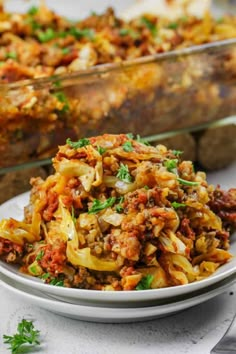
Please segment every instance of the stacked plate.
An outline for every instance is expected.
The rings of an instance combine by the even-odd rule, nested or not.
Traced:
[[[166,316],[188,308],[201,303],[214,297],[222,293],[236,281],[236,234],[231,237],[231,253],[235,256],[230,262],[219,268],[215,274],[201,281],[185,285],[153,290],[136,291],[108,292],[89,290],[75,289],[60,287],[45,284],[39,279],[28,276],[19,272],[17,268],[4,262],[0,262],[0,275],[1,285],[18,296],[37,306],[61,315],[76,319],[97,322],[122,322],[141,321]],[[14,215],[14,218],[21,219],[22,215],[23,206],[27,204],[28,196],[26,193],[15,198],[0,206],[0,219]]]

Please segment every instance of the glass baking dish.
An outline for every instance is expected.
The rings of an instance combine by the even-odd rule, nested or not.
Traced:
[[[128,133],[139,134],[151,141],[158,141],[163,133],[178,134],[184,129],[190,132],[198,130],[216,121],[236,114],[236,38],[192,47],[162,54],[158,54],[116,64],[106,64],[69,74],[40,79],[21,81],[16,83],[0,85],[0,175],[12,170],[33,166],[39,166],[49,163],[58,146],[65,143],[66,138],[76,139],[86,136],[91,136],[106,133]]]

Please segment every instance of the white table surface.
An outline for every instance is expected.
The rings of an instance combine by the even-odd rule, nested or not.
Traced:
[[[228,327],[236,310],[236,284],[230,288],[224,293],[206,302],[172,316],[145,322],[141,322],[126,324],[103,324],[78,321],[62,317],[33,306],[18,298],[3,287],[0,282],[0,354],[10,353],[2,342],[2,334],[14,334],[18,324],[23,318],[33,320],[36,328],[40,330],[42,345],[37,353],[52,354],[147,354],[165,354],[209,354],[211,349],[222,336]],[[208,180],[212,183],[219,183],[225,188],[236,186],[236,163],[226,169],[209,175]]]

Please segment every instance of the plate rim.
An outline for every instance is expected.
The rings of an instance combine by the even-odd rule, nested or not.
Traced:
[[[74,316],[78,319],[96,322],[101,322],[105,321],[116,322],[139,320],[147,320],[153,318],[161,317],[176,313],[194,306],[209,300],[221,294],[236,283],[236,275],[230,280],[221,282],[221,284],[209,291],[203,293],[196,296],[190,297],[186,300],[182,300],[165,305],[160,305],[144,307],[140,308],[141,307],[126,309],[97,307],[95,312],[93,307],[67,303],[53,299],[48,298],[46,294],[40,292],[37,296],[37,290],[34,290],[34,293],[30,293],[15,286],[14,282],[10,278],[10,284],[1,277],[0,284],[2,283],[4,288],[8,291],[21,298],[27,299],[32,303],[41,308],[67,317]]]

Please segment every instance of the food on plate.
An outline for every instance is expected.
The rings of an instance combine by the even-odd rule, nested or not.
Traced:
[[[236,189],[225,191],[207,184],[205,173],[195,172],[191,161],[181,161],[181,151],[169,150],[161,144],[155,147],[149,145],[137,135],[136,139],[132,134],[106,135],[72,141],[67,139],[66,144],[60,147],[53,161],[55,172],[44,180],[40,177],[31,179],[32,188],[29,203],[24,210],[24,220],[7,219],[0,221],[0,256],[5,262],[18,264],[22,272],[40,278],[46,282],[53,285],[86,289],[107,290],[142,290],[187,284],[210,276],[222,265],[230,261],[229,242],[230,234],[236,229]]]
[[[176,129],[187,128],[206,123],[235,114],[235,44],[222,45],[219,41],[236,38],[235,16],[227,15],[216,19],[208,12],[201,18],[189,15],[179,17],[174,20],[151,14],[143,14],[129,22],[117,17],[111,8],[101,14],[92,14],[83,20],[73,22],[43,6],[33,7],[25,14],[1,12],[0,17],[0,114],[0,152],[2,157],[0,167],[6,167],[21,163],[53,156],[58,144],[62,144],[68,135],[73,139],[84,136],[107,133],[132,132],[146,136]],[[215,44],[211,49],[195,49],[201,45],[210,45]],[[188,54],[182,51],[176,54],[176,50],[188,50]],[[149,123],[144,125],[143,120]]]

